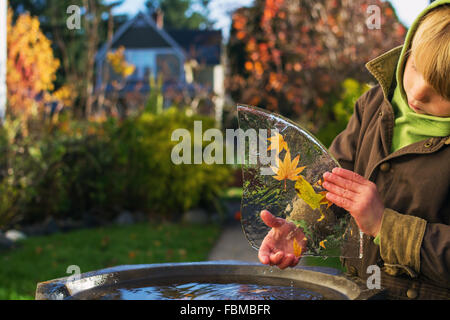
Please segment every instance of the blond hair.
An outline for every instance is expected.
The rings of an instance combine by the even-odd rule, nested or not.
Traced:
[[[431,11],[423,17],[417,30],[412,45],[411,50],[414,56],[416,67],[418,71],[431,86],[443,97],[450,101],[450,5],[443,5]]]

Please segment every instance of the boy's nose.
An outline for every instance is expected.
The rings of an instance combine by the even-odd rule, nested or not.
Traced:
[[[428,85],[424,82],[422,81],[418,81],[412,89],[411,95],[413,100],[417,102],[425,103],[428,102],[429,93],[429,89]]]

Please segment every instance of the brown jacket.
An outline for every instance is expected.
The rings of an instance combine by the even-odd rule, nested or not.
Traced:
[[[344,168],[354,171],[375,183],[386,208],[384,213],[380,234],[380,247],[373,243],[373,238],[364,235],[363,259],[342,259],[350,274],[366,279],[370,274],[366,273],[368,265],[378,264],[382,269],[381,286],[387,288],[390,298],[450,299],[450,137],[438,137],[418,142],[405,147],[391,154],[390,150],[394,125],[394,112],[390,102],[396,85],[395,72],[401,49],[398,47],[371,61],[366,66],[379,83],[360,98],[355,105],[355,109],[346,129],[336,137],[329,150]]]

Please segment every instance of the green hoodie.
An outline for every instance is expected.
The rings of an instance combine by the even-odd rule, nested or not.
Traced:
[[[412,41],[422,18],[433,9],[441,5],[450,4],[450,0],[438,0],[427,7],[415,20],[408,32],[406,38],[397,67],[396,75],[397,85],[392,100],[392,104],[394,108],[395,116],[395,124],[391,152],[395,152],[403,147],[422,140],[432,137],[441,137],[450,135],[450,118],[439,117],[419,114],[413,111],[409,106],[403,86],[403,80],[404,68],[406,61],[406,55],[411,46]]]

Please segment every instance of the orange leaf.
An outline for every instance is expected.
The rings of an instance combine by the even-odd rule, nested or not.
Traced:
[[[268,151],[273,149],[274,150],[278,153],[279,153],[284,150],[284,149],[288,151],[288,147],[287,143],[284,139],[282,135],[276,132],[275,135],[267,139],[271,142],[271,144],[266,151]]]
[[[322,211],[320,211],[321,213],[321,217],[316,221],[318,222],[322,221],[325,217],[325,216]]]
[[[283,161],[280,160],[280,158],[277,158],[277,166],[275,167],[271,166],[271,168],[275,174],[273,178],[280,181],[284,181],[285,191],[286,189],[286,180],[288,179],[292,181],[295,181],[299,179],[299,175],[306,167],[297,167],[299,161],[300,155],[297,155],[291,162],[291,157],[289,149],[287,150],[286,154]]]
[[[328,193],[327,191],[323,191],[318,193],[323,196],[323,197],[320,202],[320,204],[327,204],[327,209],[333,205],[333,203],[326,198],[326,194]]]
[[[293,246],[294,254],[296,257],[300,257],[302,252],[302,248],[298,243],[295,237],[293,240]]]

